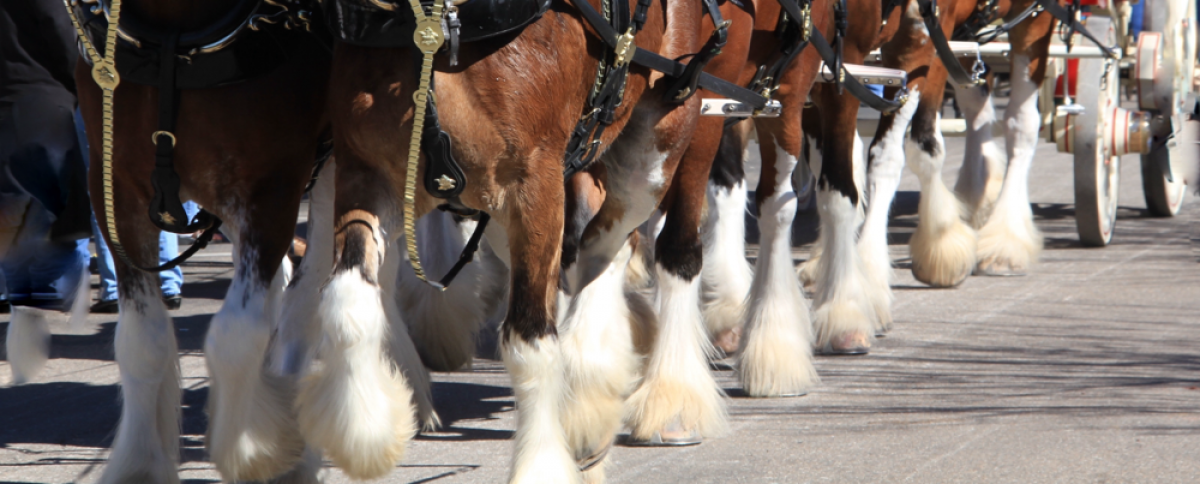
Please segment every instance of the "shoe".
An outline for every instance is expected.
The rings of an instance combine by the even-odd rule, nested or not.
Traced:
[[[111,299],[109,300],[100,300],[91,306],[90,311],[92,313],[111,314],[115,314],[119,312],[118,299]]]
[[[180,309],[182,302],[182,297],[179,295],[172,295],[170,296],[164,296],[163,300],[168,310],[176,310]]]

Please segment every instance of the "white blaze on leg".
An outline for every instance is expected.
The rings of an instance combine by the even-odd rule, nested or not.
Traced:
[[[30,382],[44,366],[49,357],[51,335],[46,317],[42,310],[21,306],[12,306],[12,318],[8,325],[6,342],[7,358],[12,374],[11,385],[19,385]]]
[[[416,407],[418,423],[423,429],[431,430],[440,426],[440,421],[433,407],[430,376],[418,353],[405,320],[398,306],[396,298],[388,296],[396,294],[400,266],[405,262],[403,256],[403,237],[390,243],[382,266],[379,271],[380,290],[385,313],[389,323],[388,346],[390,356],[412,389],[413,403]]]
[[[840,192],[819,186],[817,197],[821,233],[827,239],[818,264],[818,280],[814,301],[816,309],[814,314],[815,346],[820,349],[838,351],[868,348],[875,333],[875,317],[864,290],[864,277],[856,245],[856,229],[857,209],[850,199]]]
[[[495,264],[486,264],[482,253],[477,253],[474,261],[466,265],[447,289],[441,290],[418,279],[407,262],[400,264],[396,297],[409,331],[426,365],[436,371],[453,371],[469,365],[474,354],[476,334],[504,295],[505,274],[494,270]],[[417,232],[421,257],[426,272],[430,277],[439,278],[448,273],[457,261],[477,223],[472,220],[454,221],[452,214],[436,210],[418,220]]]
[[[311,357],[311,350],[318,340],[320,328],[316,316],[320,289],[332,270],[334,251],[334,234],[333,221],[335,186],[335,176],[320,176],[309,197],[309,211],[306,236],[307,250],[283,295],[278,333],[272,347],[269,365],[273,373],[293,379],[306,367]],[[336,168],[334,159],[330,159],[324,169],[333,174]]]
[[[739,345],[736,333],[740,331],[742,312],[752,281],[752,270],[745,257],[745,221],[747,192],[744,181],[739,181],[734,187],[726,188],[709,183],[707,191],[708,209],[706,222],[702,229],[704,264],[701,272],[702,282],[704,319],[710,335],[718,346],[730,354]]]
[[[1040,118],[1037,107],[1038,87],[1028,76],[1030,60],[1026,57],[1018,54],[1013,61],[1012,92],[1009,105],[1005,114],[1007,130],[1006,135],[1009,164],[1002,189],[991,216],[979,234],[977,271],[987,274],[1024,273],[1037,259],[1042,248],[1042,235],[1033,222],[1028,192],[1028,176],[1035,154],[1040,126]]]
[[[515,438],[516,449],[509,479],[510,484],[579,483],[581,478],[576,462],[570,455],[561,419],[567,388],[564,378],[563,356],[557,338],[548,335],[526,343],[516,333],[509,332],[502,343],[502,356],[511,377],[516,402],[518,423]]]
[[[317,356],[321,364],[316,366],[302,379],[296,405],[301,430],[307,441],[325,450],[336,465],[354,479],[378,478],[388,473],[404,454],[407,443],[417,431],[412,392],[402,374],[398,373],[385,353],[387,343],[388,317],[383,307],[380,287],[368,281],[361,266],[336,272],[322,290],[317,315],[321,323],[321,338],[317,348]],[[383,236],[373,232],[375,250],[368,250],[363,259],[379,258],[384,248]]]
[[[228,291],[223,307],[213,318],[206,337],[205,352],[207,367],[211,378],[210,395],[210,420],[207,445],[212,460],[226,480],[265,480],[285,472],[298,461],[304,448],[304,443],[296,427],[292,404],[294,396],[292,385],[285,379],[265,371],[263,363],[278,310],[278,294],[282,291],[283,274],[278,270],[269,287],[263,287],[254,269],[258,266],[257,253],[253,246],[239,251],[243,257],[237,263],[236,276]]]
[[[760,249],[745,315],[745,325],[738,365],[738,370],[744,389],[752,396],[770,397],[803,394],[819,381],[812,360],[812,328],[807,305],[793,272],[793,262],[790,233],[797,207],[796,194],[792,189],[791,174],[797,162],[797,157],[776,145],[776,176],[773,194],[759,206]]]
[[[917,176],[921,184],[922,193],[918,209],[918,226],[909,243],[914,277],[920,281],[935,287],[949,287],[959,284],[970,274],[975,262],[975,232],[961,220],[961,203],[946,186],[942,178],[942,169],[945,157],[945,143],[940,131],[936,129],[931,133],[913,133],[914,137],[925,138],[931,135],[935,145],[931,147],[909,141],[907,161],[910,168]],[[933,125],[938,126],[939,114]]]
[[[564,407],[563,420],[567,440],[576,460],[586,463],[604,456],[621,426],[625,400],[634,388],[641,361],[634,352],[631,313],[625,299],[625,268],[633,253],[627,241],[603,273],[571,300],[567,314],[558,330],[570,397]],[[603,461],[588,473],[602,474]]]
[[[871,150],[868,189],[867,213],[858,244],[864,270],[867,294],[878,318],[877,332],[886,331],[892,325],[891,306],[893,297],[890,285],[893,278],[892,262],[888,244],[888,215],[900,182],[901,173],[904,165],[904,138],[919,102],[919,92],[915,91],[909,95],[909,101],[894,115],[892,124]]]
[[[179,483],[176,467],[179,444],[179,429],[178,414],[180,393],[177,348],[173,327],[156,284],[147,278],[125,283],[139,287],[121,292],[121,311],[118,321],[115,342],[115,354],[121,375],[122,413],[108,463],[99,482],[103,484],[134,482]]]
[[[979,229],[985,224],[999,195],[1005,175],[1007,159],[993,138],[993,132],[996,121],[995,110],[989,88],[982,86],[963,87],[955,85],[955,98],[965,117],[968,127],[963,165],[955,185],[955,192],[967,205],[968,215],[967,219],[974,228]]]
[[[652,440],[656,433],[665,440],[674,438],[713,437],[726,431],[727,426],[725,409],[722,394],[708,366],[709,355],[714,351],[708,339],[699,310],[699,276],[686,281],[656,264],[656,276],[659,286],[658,296],[659,324],[657,333],[646,368],[643,382],[630,398],[628,422],[631,428],[631,438],[640,441]]]

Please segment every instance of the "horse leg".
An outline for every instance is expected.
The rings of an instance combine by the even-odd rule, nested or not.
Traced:
[[[604,206],[589,229],[600,228],[616,214],[621,214],[619,226],[608,230],[604,239],[614,239],[648,218],[659,205],[666,211],[663,227],[654,246],[658,315],[657,337],[653,339],[642,383],[629,398],[627,422],[631,428],[631,440],[649,443],[685,443],[724,432],[727,425],[722,394],[708,366],[708,358],[712,351],[700,311],[700,274],[703,252],[699,231],[704,192],[722,128],[721,119],[708,119],[697,124],[691,142],[678,150],[663,152],[642,149],[644,142],[619,147],[611,159],[622,160],[620,165],[609,165],[609,193]],[[675,110],[653,130],[673,129],[690,130],[693,124],[683,122],[690,105]],[[625,130],[639,136],[650,128],[632,127]],[[661,201],[668,179],[671,185],[665,199]],[[668,175],[675,166],[673,177]]]
[[[966,205],[968,223],[977,230],[983,227],[988,219],[999,196],[1005,175],[1007,159],[993,139],[993,127],[996,121],[990,86],[984,85],[971,87],[955,86],[955,99],[962,110],[968,126],[963,164],[955,185],[955,192]]]
[[[867,212],[858,243],[858,248],[864,267],[868,294],[877,317],[876,334],[889,330],[892,323],[891,308],[893,296],[890,286],[893,278],[892,262],[888,242],[888,214],[899,185],[905,157],[903,148],[905,133],[919,103],[917,99],[911,97],[899,111],[881,116],[880,124],[868,156],[870,166],[868,174]],[[912,95],[919,94],[915,88],[909,88]]]
[[[333,225],[336,160],[329,159],[310,194],[306,251],[300,263],[294,271],[282,298],[280,321],[275,339],[272,343],[269,365],[273,373],[294,379],[304,370],[311,359],[312,346],[318,341],[320,328],[315,315],[319,300],[316,296],[327,274],[332,270],[334,253],[334,234],[330,229]]]
[[[394,199],[390,174],[370,165],[351,150],[338,151],[334,235],[334,266],[330,277],[322,289],[316,311],[321,334],[315,353],[322,363],[308,372],[301,381],[296,403],[300,429],[308,442],[326,451],[334,463],[355,479],[377,478],[387,473],[402,456],[407,443],[416,432],[412,393],[401,373],[397,372],[386,356],[389,319],[384,307],[379,280],[388,242],[384,234],[399,226],[394,217],[383,215]]]
[[[429,370],[424,366],[398,305],[396,294],[399,281],[398,275],[400,267],[406,260],[402,244],[405,239],[401,238],[390,241],[383,263],[380,268],[378,278],[384,310],[390,323],[388,337],[388,353],[413,391],[413,404],[416,408],[417,419],[422,429],[429,430],[435,429],[440,425],[440,421],[433,407]]]
[[[209,405],[210,421],[207,444],[211,459],[224,477],[235,480],[265,480],[285,472],[298,462],[304,449],[304,442],[296,427],[293,408],[294,388],[290,379],[273,372],[264,362],[271,336],[281,311],[277,306],[284,283],[279,266],[292,240],[294,223],[288,216],[281,216],[274,203],[256,203],[247,208],[243,219],[227,220],[235,247],[235,274],[222,307],[213,318],[205,342],[206,363],[211,379]]]
[[[122,401],[121,417],[106,468],[99,481],[103,484],[131,483],[178,483],[177,463],[179,444],[179,405],[180,397],[178,353],[173,324],[163,303],[157,274],[144,272],[130,267],[122,261],[117,263],[120,308],[115,339],[115,353],[120,373]],[[130,216],[119,220],[123,226],[133,225],[137,229],[121,230],[123,244],[131,259],[147,266],[157,265],[158,232],[145,217]],[[97,212],[98,223],[104,224],[103,209]]]
[[[810,105],[801,112],[802,131],[804,134],[800,161],[797,164],[797,168],[793,173],[793,188],[803,190],[797,193],[798,197],[811,200],[815,193],[815,182],[820,176],[822,157],[820,146],[821,120],[818,106]],[[803,287],[810,292],[815,290],[819,275],[818,269],[822,253],[826,244],[826,236],[818,230],[817,237],[811,247],[809,258],[797,267],[797,275]],[[797,178],[805,179],[805,183],[797,184]]]
[[[1011,74],[1012,93],[1005,114],[1007,152],[1009,163],[1001,192],[990,217],[979,233],[977,273],[993,275],[1025,273],[1037,259],[1042,248],[1042,235],[1033,222],[1028,192],[1028,176],[1036,150],[1041,120],[1038,110],[1038,89],[1045,71],[1045,56],[1049,48],[1050,29],[1042,24],[1051,24],[1049,16],[1040,16],[1017,26],[1012,33],[1014,53]],[[1043,32],[1039,39],[1030,39],[1032,31]]]
[[[398,289],[395,295],[409,333],[424,364],[434,371],[453,371],[470,365],[475,352],[475,340],[478,332],[505,294],[504,267],[494,263],[481,251],[472,263],[467,265],[451,285],[443,291],[433,287],[418,279],[406,262],[399,265]],[[456,221],[456,216],[439,211],[425,215],[418,222],[417,235],[423,264],[430,273],[437,275],[446,274],[456,261],[477,223],[470,220]]]
[[[825,121],[822,127],[822,168],[818,183],[817,200],[821,234],[827,239],[818,266],[818,281],[814,302],[816,306],[814,322],[817,348],[828,352],[858,354],[865,353],[875,332],[875,316],[864,287],[862,265],[856,248],[858,209],[860,191],[854,181],[853,155],[846,147],[852,147],[859,101],[849,94],[839,95],[834,87],[827,84],[815,87],[815,95]]]
[[[702,227],[703,253],[704,264],[701,272],[702,310],[709,334],[714,344],[728,355],[735,354],[740,343],[742,313],[754,274],[745,256],[745,234],[746,192],[743,159],[752,123],[740,122],[724,132],[719,150],[711,170],[707,190],[707,217]]]
[[[563,207],[564,201],[562,180],[553,176],[527,178],[520,196],[509,197],[507,213],[498,214],[507,231],[506,251],[510,269],[510,299],[507,316],[501,330],[501,354],[512,379],[517,411],[516,448],[509,478],[509,483],[579,482],[580,475],[577,464],[568,451],[567,434],[564,430],[563,407],[568,404],[565,359],[555,322],[562,241],[563,213],[544,207]]]
[[[970,273],[975,261],[975,233],[961,218],[961,204],[944,183],[941,173],[945,158],[945,143],[938,126],[946,73],[941,63],[933,63],[930,67],[920,105],[913,119],[907,159],[908,166],[917,175],[922,187],[918,211],[918,225],[909,243],[912,260],[912,273],[917,280],[935,287],[950,287],[961,283]]]
[[[743,388],[752,396],[767,397],[801,395],[820,381],[812,361],[812,327],[807,304],[793,270],[791,229],[797,208],[797,199],[792,180],[803,146],[803,132],[799,123],[805,96],[813,82],[811,75],[798,74],[800,66],[794,66],[776,96],[785,109],[779,118],[756,120],[760,143],[762,170],[756,193],[756,202],[759,212],[760,249],[745,313],[738,369]]]

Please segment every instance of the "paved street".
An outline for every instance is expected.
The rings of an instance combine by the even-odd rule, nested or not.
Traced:
[[[1074,229],[1071,158],[1041,143],[1030,190],[1038,225],[1047,237],[1041,262],[1028,277],[970,278],[958,289],[934,290],[915,282],[908,272],[907,241],[915,224],[917,180],[906,172],[891,228],[892,253],[897,267],[895,330],[866,357],[823,357],[816,361],[824,383],[804,398],[767,400],[744,398],[726,361],[716,365],[720,384],[727,390],[732,433],[697,446],[679,449],[615,448],[611,454],[610,483],[972,482],[1195,482],[1200,479],[1200,216],[1200,201],[1190,195],[1181,215],[1171,220],[1146,217],[1136,157],[1124,157],[1119,220],[1113,245],[1103,249],[1081,248]],[[95,482],[103,465],[119,413],[117,371],[112,352],[115,315],[93,315],[86,329],[54,323],[52,361],[31,385],[0,388],[0,482]],[[408,457],[383,483],[502,483],[507,471],[515,419],[507,377],[500,362],[478,358],[472,371],[435,374],[434,393],[445,428],[413,441]],[[184,376],[182,477],[187,484],[219,481],[203,450],[207,385],[202,352],[203,335],[232,275],[228,244],[211,246],[186,265],[185,302],[175,318]],[[806,212],[796,224],[796,261],[807,259],[816,214]],[[962,154],[962,139],[949,139],[946,181],[952,186]],[[335,469],[329,468],[325,482],[349,482]],[[0,385],[9,381],[8,364],[0,361]]]

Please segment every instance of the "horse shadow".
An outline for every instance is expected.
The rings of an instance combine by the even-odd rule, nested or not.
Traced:
[[[515,410],[515,404],[511,388],[493,385],[459,382],[432,382],[432,389],[434,406],[440,417],[441,425],[436,431],[422,433],[416,439],[434,441],[475,441],[510,440],[515,433],[511,430],[481,428],[477,426],[467,426],[468,421],[495,421],[501,419],[497,414]]]
[[[78,382],[51,382],[0,388],[0,448],[24,444],[42,444],[103,449],[111,446],[121,413],[119,385],[95,385]],[[182,462],[206,461],[202,438],[208,422],[203,408],[208,396],[208,387],[182,390],[181,432]]]
[[[116,321],[97,323],[95,331],[89,334],[52,334],[49,358],[54,359],[115,361],[114,342]],[[180,351],[202,351],[207,330],[213,314],[198,314],[198,315],[175,317],[173,319],[177,342]],[[7,361],[7,353],[5,347],[9,322],[0,322],[0,361]]]

